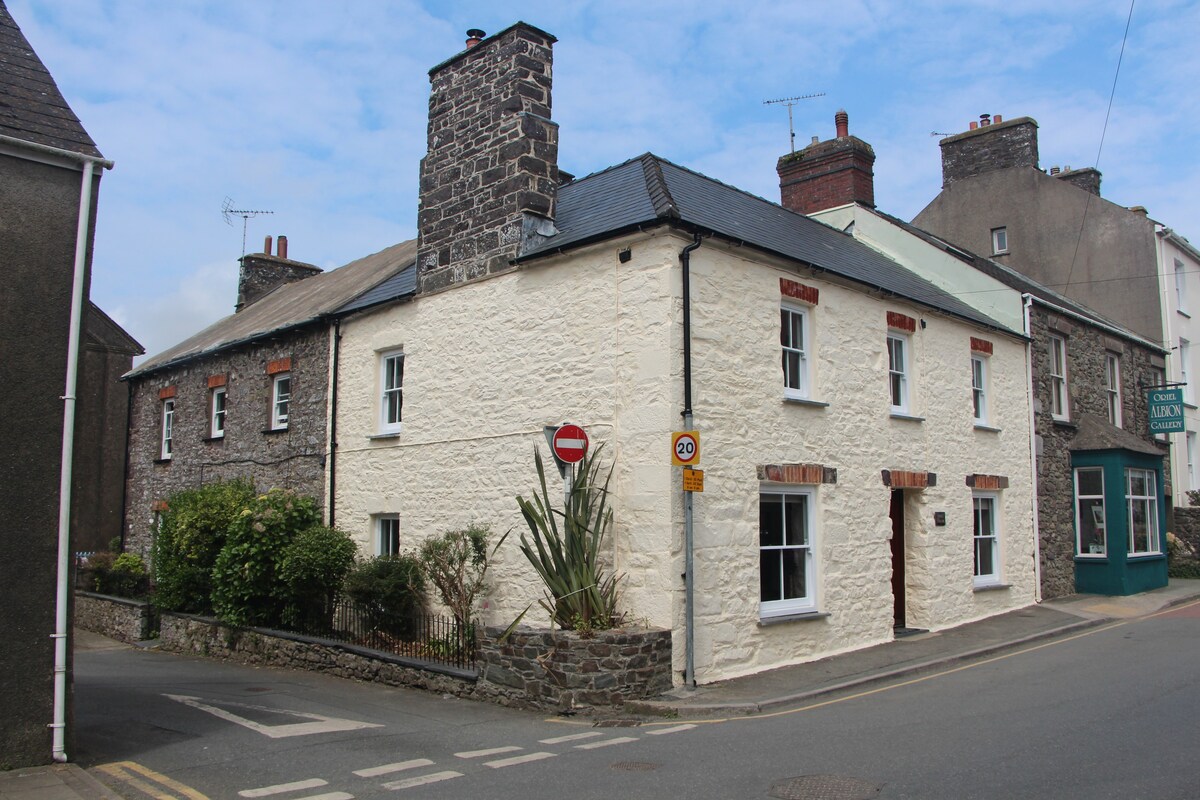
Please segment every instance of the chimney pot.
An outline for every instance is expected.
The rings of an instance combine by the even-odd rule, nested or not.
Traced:
[[[997,114],[993,115],[993,122],[994,124],[998,124],[1002,122],[1002,117],[1000,114]]]
[[[1050,169],[1050,175],[1058,175],[1061,171],[1059,166],[1052,166]]]
[[[287,259],[287,237],[283,235],[279,235],[277,241],[278,253],[278,257],[285,259]]]
[[[978,123],[975,121],[971,121],[969,124],[969,130],[976,130],[978,127]]]
[[[480,42],[486,35],[485,31],[477,28],[467,30],[466,48],[471,49],[480,43]]]
[[[819,137],[815,135],[811,137],[811,144],[818,144],[819,142]]]
[[[263,253],[269,255],[272,253],[272,246],[273,240],[272,236],[268,235],[265,238]]]
[[[838,138],[845,138],[848,134],[848,113],[843,109],[839,109],[835,114],[835,118],[836,134]]]
[[[980,114],[980,125],[981,127],[990,125],[991,123],[989,114]]]

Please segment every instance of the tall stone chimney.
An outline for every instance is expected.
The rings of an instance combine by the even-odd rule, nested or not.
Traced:
[[[526,244],[552,234],[558,182],[558,126],[551,121],[552,35],[520,22],[486,39],[483,31],[471,29],[465,50],[431,70],[427,154],[421,163],[418,223],[418,292],[429,292],[505,270]]]
[[[998,115],[983,114],[978,122],[972,121],[968,131],[942,139],[940,145],[942,154],[943,186],[948,186],[956,181],[995,170],[1016,167],[1038,168],[1037,122],[1026,116],[1005,121]]]
[[[278,251],[272,255],[272,237],[266,236],[263,253],[247,254],[240,259],[239,281],[237,302],[235,310],[240,312],[280,286],[307,278],[322,272],[320,268],[313,265],[288,259],[287,254],[287,237],[278,236]]]
[[[1052,176],[1071,184],[1098,197],[1100,196],[1101,172],[1093,167],[1088,167],[1072,170],[1069,168]]]
[[[874,208],[873,165],[876,157],[869,143],[848,134],[848,116],[844,109],[835,114],[836,137],[820,143],[815,136],[813,142],[802,150],[782,157],[777,161],[777,171],[780,179],[781,203],[786,208],[804,215],[853,202]]]

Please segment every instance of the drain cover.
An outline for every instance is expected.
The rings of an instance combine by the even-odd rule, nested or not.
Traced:
[[[641,725],[641,720],[631,719],[607,719],[603,720],[599,720],[593,723],[593,727],[603,728],[612,727],[637,727]]]
[[[611,765],[611,769],[635,772],[656,770],[660,765],[655,763],[647,762],[635,762],[630,761],[626,762],[616,762]]]
[[[771,785],[768,796],[782,800],[872,800],[882,791],[882,786],[862,779],[847,776],[827,775],[808,775],[780,780]]]

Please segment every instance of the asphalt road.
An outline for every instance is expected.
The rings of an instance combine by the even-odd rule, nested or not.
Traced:
[[[78,761],[129,798],[213,798],[264,797],[298,800],[394,797],[433,798],[808,798],[832,800],[855,798],[1122,798],[1200,798],[1195,762],[1200,711],[1200,604],[1192,604],[900,682],[764,716],[700,722],[656,721],[629,727],[594,727],[588,720],[554,718],[413,691],[358,684],[306,673],[250,668],[122,647],[76,653]]]

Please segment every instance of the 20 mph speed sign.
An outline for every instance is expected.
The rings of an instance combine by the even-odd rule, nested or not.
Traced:
[[[697,466],[700,461],[700,443],[698,431],[686,431],[684,432],[673,432],[672,437],[672,465],[677,466]]]

